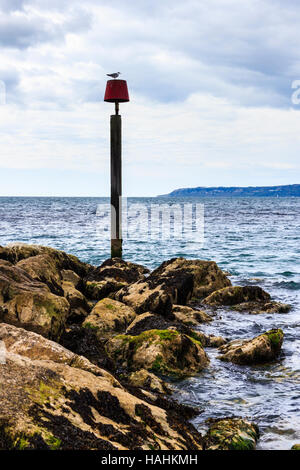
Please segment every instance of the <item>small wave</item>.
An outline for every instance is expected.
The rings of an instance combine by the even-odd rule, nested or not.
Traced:
[[[282,282],[277,282],[273,284],[276,287],[282,288],[290,290],[300,290],[300,282],[291,281],[285,282],[287,281],[280,281]]]

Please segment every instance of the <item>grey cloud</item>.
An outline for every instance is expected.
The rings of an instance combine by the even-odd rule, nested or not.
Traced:
[[[25,2],[27,0],[0,0],[0,8],[1,10],[6,12],[22,10]]]
[[[77,33],[89,29],[91,25],[91,16],[86,10],[79,8],[71,8],[65,17],[65,21],[61,24],[55,23],[40,16],[29,17],[25,15],[11,15],[13,14],[2,15],[0,19],[0,46],[21,49],[25,49],[29,47],[33,47],[46,42],[59,42],[64,40],[65,35],[69,32]]]

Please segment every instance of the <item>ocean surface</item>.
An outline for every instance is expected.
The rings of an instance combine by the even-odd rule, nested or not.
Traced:
[[[230,272],[232,283],[238,285],[258,285],[270,292],[274,299],[292,305],[292,311],[286,314],[273,314],[253,315],[231,312],[225,309],[219,312],[211,324],[200,326],[203,332],[217,334],[230,339],[253,337],[269,329],[279,327],[284,330],[285,338],[281,356],[273,363],[261,366],[244,367],[218,361],[216,349],[206,349],[211,361],[209,367],[198,376],[176,383],[175,397],[185,403],[196,405],[202,411],[193,422],[199,430],[205,430],[205,420],[210,417],[243,416],[257,423],[261,432],[258,449],[289,449],[295,443],[300,443],[300,232],[300,198],[230,198],[180,199],[138,198],[129,200],[129,204],[141,204],[139,223],[133,215],[133,235],[124,240],[124,259],[154,268],[167,259],[180,256],[216,261],[222,269]],[[76,255],[82,260],[97,265],[109,257],[110,236],[103,210],[108,208],[108,200],[104,198],[2,198],[0,200],[0,245],[19,242],[51,246]],[[144,208],[156,204],[187,204],[192,203],[204,204],[204,242],[200,231],[185,239],[174,236],[164,238],[147,236],[147,231],[140,228],[147,224],[148,215],[143,214]],[[188,211],[184,223],[189,224],[192,213]]]

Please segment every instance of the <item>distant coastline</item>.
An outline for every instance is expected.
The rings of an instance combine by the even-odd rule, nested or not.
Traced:
[[[300,197],[300,184],[294,184],[292,185],[270,186],[244,187],[206,187],[184,188],[178,189],[166,194],[157,197]]]

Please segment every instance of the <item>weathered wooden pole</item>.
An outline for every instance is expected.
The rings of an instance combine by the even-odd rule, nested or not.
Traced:
[[[110,120],[111,144],[111,258],[117,257],[122,258],[122,204],[121,200],[122,194],[122,147],[121,140],[122,136],[121,121],[121,117],[118,113],[118,103],[116,103],[116,114],[111,116]]]
[[[118,80],[114,79],[107,82],[106,90],[104,100],[106,101],[115,103],[115,114],[110,116],[111,158],[111,258],[117,257],[122,258],[122,140],[121,117],[119,114],[119,103],[129,101],[129,98],[126,80]]]

